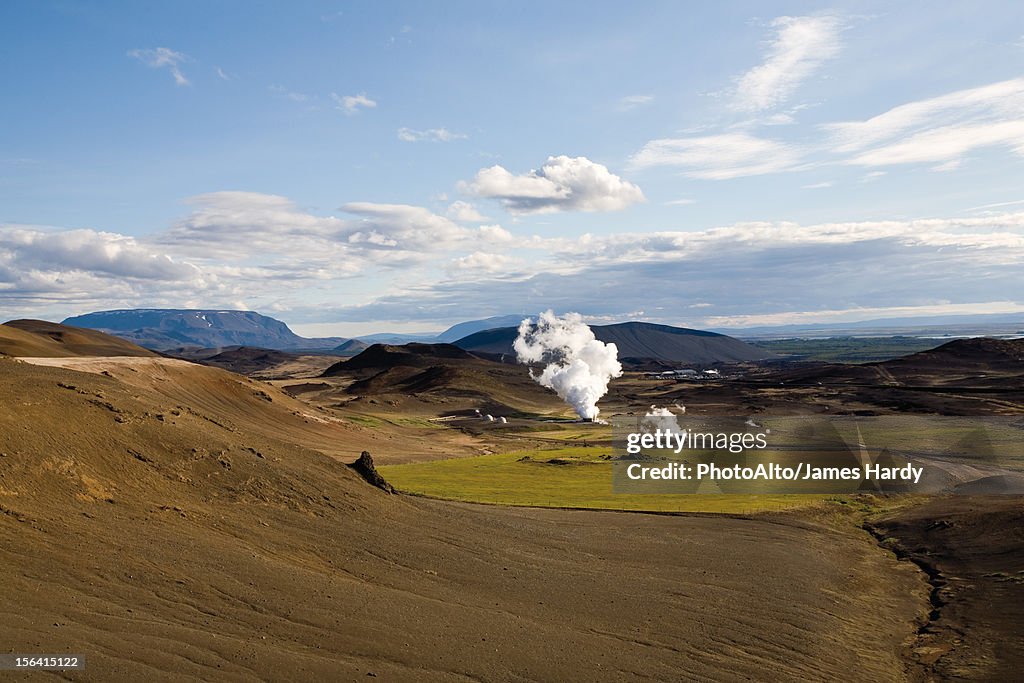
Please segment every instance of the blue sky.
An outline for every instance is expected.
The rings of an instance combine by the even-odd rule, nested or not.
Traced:
[[[578,311],[595,321],[634,318],[694,326],[830,322],[919,314],[1024,311],[1020,288],[1024,250],[1024,7],[1017,3],[693,3],[460,3],[12,2],[0,4],[0,71],[4,85],[0,130],[0,315],[49,318],[118,307],[244,307],[275,315],[306,334],[360,334],[380,330],[434,330],[464,319],[514,312]]]

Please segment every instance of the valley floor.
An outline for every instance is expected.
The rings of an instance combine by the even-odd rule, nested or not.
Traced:
[[[165,511],[156,506],[107,504],[96,510],[26,511],[0,518],[0,561],[6,578],[0,591],[4,651],[86,654],[88,670],[66,676],[75,680],[364,680],[371,673],[384,680],[565,681],[684,680],[906,680],[901,651],[914,632],[926,587],[914,567],[877,548],[864,534],[791,519],[743,519],[510,509],[411,499],[379,493],[372,515],[319,508],[312,514],[233,504]]]

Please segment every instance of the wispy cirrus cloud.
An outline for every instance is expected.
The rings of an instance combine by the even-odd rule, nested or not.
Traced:
[[[758,112],[771,109],[785,102],[804,81],[818,70],[823,63],[837,55],[841,47],[840,36],[844,23],[838,16],[820,15],[818,16],[778,17],[769,23],[775,34],[767,44],[764,61],[738,78],[730,106],[735,110],[745,112]]]
[[[332,92],[330,96],[336,105],[336,108],[349,115],[355,114],[361,109],[377,108],[377,103],[375,100],[371,99],[364,93],[360,93],[356,95],[348,95],[342,96]]]
[[[419,142],[423,141],[436,142],[448,142],[461,139],[467,139],[467,135],[450,131],[445,128],[438,128],[422,130],[418,130],[406,127],[398,128],[397,135],[400,140],[407,142]]]
[[[268,87],[268,89],[276,95],[287,99],[297,103],[305,103],[313,99],[310,95],[292,90],[282,85],[275,84]]]
[[[697,179],[721,180],[793,170],[800,162],[803,154],[794,145],[755,136],[746,132],[728,132],[715,135],[658,139],[650,141],[630,159],[630,168],[642,169],[661,166],[682,167],[686,176]]]
[[[618,102],[618,109],[621,111],[627,111],[651,104],[655,98],[651,95],[638,94],[634,95],[630,95],[620,98]]]
[[[150,49],[132,49],[126,54],[150,67],[167,69],[178,86],[189,86],[190,82],[181,71],[180,64],[191,60],[188,56],[184,54],[165,47],[159,47]]]
[[[1024,78],[1017,78],[949,93],[941,96],[902,104],[866,120],[825,124],[823,128],[829,136],[828,144],[832,152],[846,156],[844,162],[853,165],[873,167],[907,164],[941,164],[936,170],[950,170],[973,151],[985,148],[1003,148],[1024,156]]]

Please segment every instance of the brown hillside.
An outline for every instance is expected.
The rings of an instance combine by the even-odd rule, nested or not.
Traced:
[[[319,435],[325,446],[363,450],[359,433],[297,415],[290,399],[225,372],[165,359],[70,359],[89,373],[0,360],[0,573],[0,608],[5,652],[83,653],[88,666],[68,678],[87,681],[278,680],[378,680],[401,681],[788,679],[901,680],[900,644],[913,632],[922,586],[911,565],[898,563],[855,532],[839,532],[811,523],[476,507],[389,495],[367,484],[350,468],[292,440]]]
[[[0,354],[19,357],[123,356],[143,357],[157,355],[152,352],[125,340],[98,331],[81,328],[77,328],[39,320],[22,319],[7,322],[0,326]]]

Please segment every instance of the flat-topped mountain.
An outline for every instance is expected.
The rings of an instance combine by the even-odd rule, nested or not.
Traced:
[[[723,334],[642,322],[629,322],[609,325],[591,325],[596,338],[604,343],[616,343],[620,360],[645,359],[705,365],[713,364],[761,360],[774,357],[772,353]],[[457,346],[474,353],[483,353],[493,356],[506,355],[506,360],[515,359],[515,354],[512,345],[518,334],[517,327],[506,327],[476,332],[453,343]]]
[[[284,322],[250,311],[229,310],[134,309],[97,312],[65,319],[64,324],[93,329],[109,333],[151,349],[164,350],[186,346],[209,348],[243,346],[282,350],[303,350],[331,349],[345,342],[346,338],[304,338],[294,333]]]

